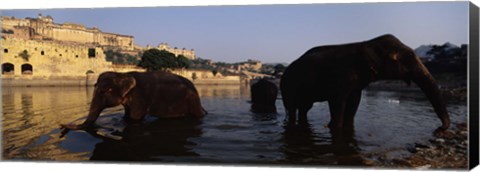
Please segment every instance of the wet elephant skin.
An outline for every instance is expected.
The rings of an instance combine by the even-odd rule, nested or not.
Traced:
[[[347,44],[322,46],[312,48],[289,65],[282,76],[280,86],[284,106],[288,116],[288,120],[289,124],[296,124],[298,116],[298,124],[305,124],[307,121],[307,113],[311,109],[314,102],[327,101],[329,106],[331,120],[329,124],[329,128],[335,130],[340,130],[345,127],[352,127],[354,123],[354,117],[356,113],[360,102],[362,90],[368,86],[368,84],[379,80],[404,80],[408,85],[412,81],[419,86],[429,100],[442,124],[436,131],[436,133],[441,133],[449,128],[450,122],[449,115],[446,108],[446,104],[433,77],[415,54],[413,50],[404,44],[393,35],[387,34],[367,41]]]
[[[60,125],[64,128],[75,130],[84,129],[93,125],[98,118],[101,112],[106,108],[123,105],[125,112],[125,119],[132,121],[138,121],[143,119],[146,114],[163,118],[189,117],[196,118],[202,118],[206,113],[201,104],[198,92],[192,82],[181,76],[167,72],[159,71],[155,72],[130,72],[126,73],[108,72],[102,73],[99,77],[95,86],[94,94],[87,118],[81,125],[67,124]]]

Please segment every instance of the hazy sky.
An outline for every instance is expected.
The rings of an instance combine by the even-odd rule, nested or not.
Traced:
[[[173,47],[195,49],[197,56],[215,61],[234,62],[244,61],[248,59],[257,59],[263,62],[284,62],[289,63],[300,56],[309,48],[320,45],[348,43],[367,40],[386,33],[393,34],[410,47],[415,48],[423,44],[441,44],[448,42],[458,45],[468,43],[468,2],[408,2],[404,3],[369,3],[335,4],[269,5],[241,6],[156,7],[130,8],[59,9],[43,10],[1,10],[0,16],[13,16],[18,18],[37,17],[38,13],[52,16],[55,23],[69,22],[82,24],[88,27],[99,27],[102,31],[134,36],[134,42],[139,45],[144,46],[148,44],[155,46],[162,42],[166,42]]]

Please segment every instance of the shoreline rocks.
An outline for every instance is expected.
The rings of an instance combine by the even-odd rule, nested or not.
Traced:
[[[437,136],[429,140],[429,142],[425,144],[419,143],[415,143],[413,148],[411,147],[406,149],[413,154],[407,157],[395,158],[388,160],[379,159],[373,166],[391,168],[402,168],[422,170],[431,169],[455,169],[468,170],[468,137],[467,124],[462,122],[441,136]]]

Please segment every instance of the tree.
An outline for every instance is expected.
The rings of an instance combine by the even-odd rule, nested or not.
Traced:
[[[138,64],[139,63],[138,59],[134,56],[128,54],[124,55],[126,56],[126,63],[129,64]]]
[[[105,53],[106,61],[112,61],[113,62],[115,58],[114,55],[115,57],[114,51],[110,49],[104,52]]]
[[[192,64],[191,60],[186,57],[182,55],[179,55],[176,60],[177,62],[177,67],[182,68],[189,68]]]
[[[104,52],[106,61],[109,61],[115,64],[138,64],[139,62],[139,61],[136,57],[129,54],[123,53],[122,54],[121,50],[115,50],[109,49],[105,51]],[[137,55],[140,56],[142,55]]]
[[[274,72],[273,75],[279,75],[279,74],[284,72],[286,68],[285,66],[281,64],[278,64],[273,67],[274,68]]]
[[[437,59],[442,59],[446,58],[447,55],[446,50],[446,46],[444,45],[434,45],[433,44],[432,49],[430,49],[427,53],[427,55],[432,55]]]
[[[120,57],[117,57],[115,61],[113,62],[116,64],[124,64],[126,62],[124,58]]]
[[[146,50],[143,54],[141,58],[141,60],[138,64],[138,66],[147,69],[147,71],[152,71],[165,70],[177,67],[175,56],[174,54],[164,50],[160,50],[153,48],[152,49]]]

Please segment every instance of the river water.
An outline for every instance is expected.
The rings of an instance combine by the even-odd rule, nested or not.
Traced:
[[[405,156],[409,154],[406,148],[416,143],[427,143],[433,132],[441,124],[423,93],[414,91],[364,91],[355,120],[355,131],[340,142],[332,137],[326,125],[329,121],[328,103],[315,103],[309,114],[310,127],[288,127],[284,125],[285,114],[281,98],[277,99],[278,114],[254,114],[249,111],[249,88],[237,85],[227,86],[200,86],[196,86],[201,96],[202,105],[210,113],[200,121],[180,119],[157,119],[149,116],[140,124],[126,125],[122,119],[123,111],[121,107],[111,108],[104,111],[97,122],[99,128],[88,131],[71,131],[62,134],[59,124],[85,120],[93,93],[93,88],[89,87],[2,88],[2,160],[79,162],[93,160],[105,162],[127,161],[132,162],[147,162],[209,164],[281,165],[363,165],[364,159],[374,159],[376,155],[391,157]],[[467,108],[465,102],[447,104],[453,125],[467,120]],[[110,135],[104,138],[105,133]]]

